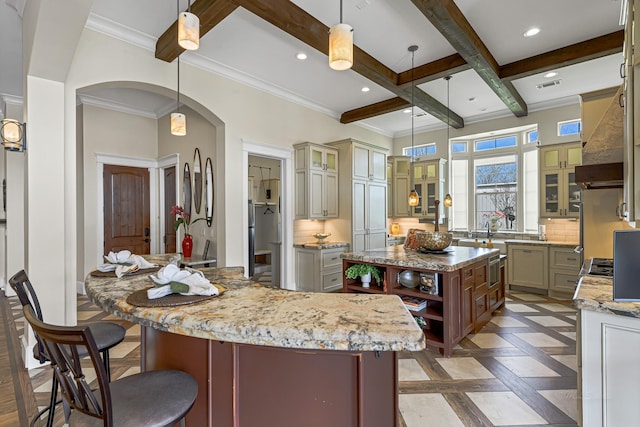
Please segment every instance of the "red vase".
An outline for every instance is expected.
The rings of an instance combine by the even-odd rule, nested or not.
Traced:
[[[182,244],[182,250],[183,256],[187,258],[191,257],[193,248],[193,243],[192,236],[188,234],[186,234],[183,239]]]

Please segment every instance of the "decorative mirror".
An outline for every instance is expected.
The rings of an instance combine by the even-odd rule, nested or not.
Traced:
[[[198,147],[195,150],[193,164],[193,198],[195,211],[198,215],[201,209],[202,193],[202,180],[201,167],[202,169],[200,154]]]
[[[185,163],[184,167],[183,176],[183,189],[184,211],[189,215],[191,215],[191,201],[192,197],[191,178],[190,169],[188,163]]]
[[[212,224],[213,217],[214,199],[214,187],[213,170],[211,158],[207,158],[205,166],[205,212],[207,225],[210,227]]]

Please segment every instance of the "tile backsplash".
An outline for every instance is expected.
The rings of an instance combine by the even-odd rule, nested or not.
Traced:
[[[551,241],[575,243],[579,243],[580,233],[580,221],[569,219],[541,219],[540,224],[546,226],[546,237],[547,241]]]

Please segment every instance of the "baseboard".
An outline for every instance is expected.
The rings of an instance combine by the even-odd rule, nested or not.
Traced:
[[[85,289],[84,282],[80,281],[78,281],[76,285],[76,288],[77,294],[86,295],[86,291]]]

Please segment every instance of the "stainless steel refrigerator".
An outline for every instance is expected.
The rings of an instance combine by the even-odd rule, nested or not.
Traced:
[[[255,206],[252,200],[249,200],[248,203],[248,263],[248,277],[252,277],[255,272]]]

